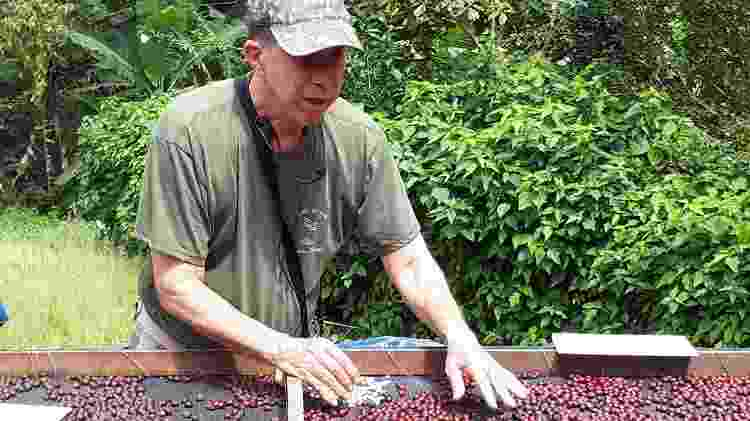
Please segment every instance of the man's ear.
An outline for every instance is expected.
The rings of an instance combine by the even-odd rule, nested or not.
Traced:
[[[257,67],[260,54],[262,49],[257,41],[252,39],[248,39],[243,46],[243,61],[249,66],[253,68],[253,69]]]

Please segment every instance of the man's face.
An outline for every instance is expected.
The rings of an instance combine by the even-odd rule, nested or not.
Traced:
[[[344,83],[346,66],[346,50],[342,47],[329,48],[307,56],[292,56],[277,46],[262,49],[255,70],[264,81],[267,91],[271,92],[272,108],[278,112],[282,112],[285,118],[301,125],[318,124],[323,114],[335,101],[339,97]]]

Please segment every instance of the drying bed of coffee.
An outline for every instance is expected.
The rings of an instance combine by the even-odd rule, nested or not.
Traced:
[[[574,375],[567,377],[546,376],[537,370],[513,371],[531,391],[527,399],[519,400],[516,409],[502,408],[495,412],[485,406],[479,395],[478,389],[466,376],[467,395],[459,401],[452,401],[450,387],[446,378],[432,379],[416,382],[399,382],[399,377],[390,377],[394,382],[385,400],[374,406],[332,407],[324,403],[317,392],[305,385],[305,420],[411,420],[448,420],[463,421],[486,420],[550,421],[617,420],[630,421],[645,420],[750,420],[750,377],[676,377],[640,378],[594,377]],[[33,376],[0,378],[0,402],[62,406],[74,408],[63,421],[193,421],[242,421],[257,420],[280,421],[286,419],[286,387],[274,383],[270,376],[196,376],[132,377],[50,376],[41,374]]]

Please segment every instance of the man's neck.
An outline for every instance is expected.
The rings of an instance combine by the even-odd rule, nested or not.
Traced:
[[[249,87],[250,95],[253,101],[257,113],[259,117],[264,116],[270,120],[274,132],[273,137],[273,142],[274,150],[287,150],[292,149],[304,143],[304,127],[289,121],[282,118],[283,114],[282,110],[277,109],[270,105],[266,100],[269,96],[263,85],[254,77],[250,80]]]

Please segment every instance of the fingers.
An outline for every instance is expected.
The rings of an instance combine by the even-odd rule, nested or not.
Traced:
[[[506,406],[512,407],[516,407],[516,402],[510,394],[508,390],[509,385],[508,384],[507,379],[503,379],[498,371],[490,369],[488,377],[492,383],[492,387],[498,394]],[[492,408],[497,409],[496,405]]]
[[[345,399],[350,399],[354,380],[358,375],[357,371],[350,359],[332,343],[326,340],[320,340],[317,345],[318,347],[313,355],[317,359],[325,377],[325,382]]]
[[[335,368],[334,372],[339,382],[345,386],[349,392],[353,389],[352,383],[361,382],[361,381],[358,369],[354,365],[350,358],[340,349],[330,342],[325,344],[325,352],[324,357],[330,359],[329,363],[327,364],[329,368]]]
[[[454,364],[453,365],[449,360],[446,364],[445,372],[450,381],[453,393],[453,399],[457,400],[462,398],[465,392],[465,387],[462,374],[460,369]]]
[[[348,401],[352,399],[353,385],[352,374],[358,377],[357,371],[350,359],[331,342],[323,338],[316,338],[311,342],[311,346],[306,356],[306,365],[310,367],[313,373],[319,381],[338,396]]]
[[[280,385],[284,383],[284,372],[277,368],[273,370],[273,382]]]
[[[339,396],[336,392],[321,381],[315,375],[310,375],[308,380],[319,392],[322,398],[328,402],[331,406],[335,406],[338,404]]]
[[[313,356],[312,358],[316,358],[314,373],[318,379],[322,381],[327,386],[333,390],[337,395],[345,399],[350,399],[351,391],[342,383],[341,378],[345,376],[343,371],[335,360],[326,354],[322,353]]]
[[[522,399],[528,398],[528,390],[511,372],[498,364],[493,359],[488,370],[488,377],[492,384],[492,388],[500,397],[506,406],[513,407],[517,405],[514,395]],[[492,396],[494,399],[494,392]],[[490,402],[487,403],[492,406]]]
[[[526,399],[529,395],[529,391],[521,382],[516,376],[509,372],[508,373],[511,379],[510,382],[510,388],[513,393],[518,396],[522,399]],[[505,370],[507,373],[507,369],[502,369]]]
[[[495,393],[495,388],[492,380],[488,373],[477,370],[474,372],[476,373],[475,378],[479,385],[482,396],[487,404],[494,410],[498,409]],[[502,390],[502,388],[499,388],[498,391]]]
[[[283,364],[278,367],[285,372],[298,378],[304,382],[311,385],[317,389],[323,399],[333,406],[337,405],[338,399],[337,394],[321,380],[314,369],[310,370],[310,369]]]

